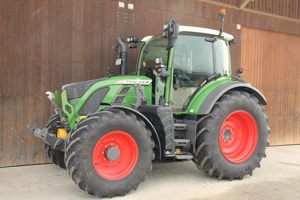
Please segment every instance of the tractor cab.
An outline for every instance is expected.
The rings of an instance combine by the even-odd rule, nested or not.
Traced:
[[[170,38],[174,41],[170,41],[168,37],[163,36],[146,37],[142,40],[144,43],[141,48],[141,52],[138,60],[137,71],[137,75],[144,75],[152,79],[153,105],[159,105],[164,104],[172,107],[173,112],[181,112],[185,111],[192,95],[213,80],[220,77],[226,77],[230,78],[231,70],[229,43],[234,39],[231,35],[217,31],[209,29],[185,26],[180,26],[172,19],[169,26],[177,27],[177,35]],[[167,71],[167,75],[161,73]]]

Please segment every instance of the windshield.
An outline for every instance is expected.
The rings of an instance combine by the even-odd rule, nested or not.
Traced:
[[[168,41],[167,39],[160,36],[156,36],[152,38],[151,37],[150,41],[145,44],[141,52],[138,69],[139,71],[139,75],[144,75],[146,74],[148,69],[150,68],[155,69],[155,59],[158,58],[162,58],[163,61],[165,65],[167,65],[168,57],[168,50],[166,50],[167,45]]]

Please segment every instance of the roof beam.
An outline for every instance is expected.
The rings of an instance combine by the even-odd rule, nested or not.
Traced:
[[[245,8],[250,1],[255,1],[253,0],[243,0],[241,4],[239,5],[239,9],[241,9]]]

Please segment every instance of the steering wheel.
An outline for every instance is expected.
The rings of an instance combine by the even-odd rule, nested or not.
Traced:
[[[178,68],[174,68],[174,76],[173,80],[174,88],[175,90],[179,88],[180,87],[187,87],[189,85],[190,81],[191,81],[189,76],[187,76],[185,72],[182,69]]]

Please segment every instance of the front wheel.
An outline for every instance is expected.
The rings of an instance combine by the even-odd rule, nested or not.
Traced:
[[[113,109],[110,109],[102,111],[98,111],[81,120],[74,130],[70,133],[69,137],[66,141],[66,165],[70,175],[75,183],[82,189],[90,194],[100,197],[107,196],[112,197],[118,195],[124,195],[131,190],[137,189],[139,183],[145,180],[147,175],[152,170],[152,161],[154,158],[154,143],[152,139],[150,130],[146,127],[144,122],[132,114]]]
[[[232,91],[223,95],[214,106],[210,114],[203,117],[198,121],[196,145],[197,149],[195,154],[194,161],[197,167],[211,176],[215,176],[221,179],[226,178],[231,180],[237,178],[241,179],[247,174],[252,175],[253,170],[257,167],[260,167],[260,162],[262,158],[266,156],[265,151],[266,147],[269,145],[268,138],[270,130],[267,124],[268,119],[264,112],[264,108],[255,97],[246,92]]]
[[[53,149],[50,145],[44,142],[43,143],[44,149],[48,158],[52,160],[54,164],[55,164],[64,169],[66,168],[64,160],[64,152],[57,150]],[[57,130],[58,130],[57,125],[57,121],[59,121],[59,116],[60,115],[56,114],[52,116],[51,116],[49,120],[47,122],[45,126],[47,128],[49,128],[49,133],[55,136],[56,136]]]

